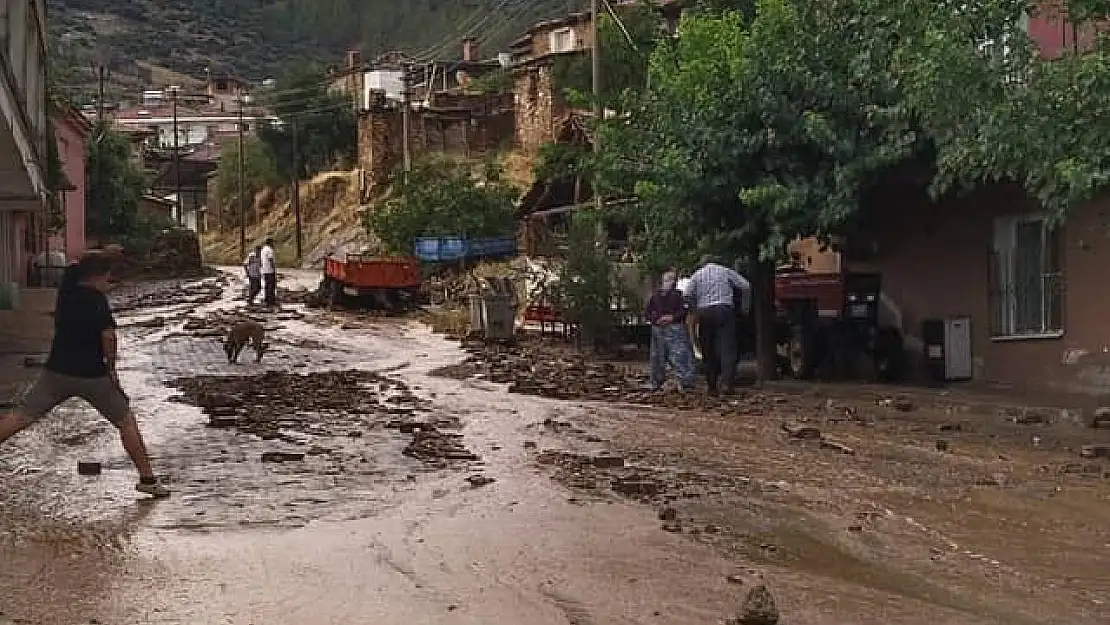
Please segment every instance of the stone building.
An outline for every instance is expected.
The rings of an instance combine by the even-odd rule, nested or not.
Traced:
[[[512,140],[514,125],[512,96],[508,94],[472,94],[456,92],[435,92],[411,111],[409,143],[410,155],[414,160],[423,155],[436,153],[478,159]],[[392,101],[381,91],[371,91],[370,107],[359,113],[359,162],[369,185],[383,182],[394,168],[401,164],[404,152],[402,104]]]

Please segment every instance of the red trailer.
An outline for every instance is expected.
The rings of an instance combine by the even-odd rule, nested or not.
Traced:
[[[421,266],[417,259],[409,257],[387,257],[357,254],[348,254],[341,258],[329,257],[325,259],[324,276],[320,285],[320,295],[332,306],[352,300],[369,307],[390,310],[401,310],[412,306],[417,302],[422,282]]]

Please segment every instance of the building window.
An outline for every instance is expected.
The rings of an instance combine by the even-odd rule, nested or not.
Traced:
[[[551,52],[558,53],[572,51],[577,48],[575,34],[572,28],[564,28],[550,32],[550,44]]]
[[[1053,227],[1041,216],[1016,216],[996,219],[994,226],[994,242],[991,267],[992,333],[995,337],[1017,337],[1057,335],[1063,332],[1063,287],[1061,231]]]

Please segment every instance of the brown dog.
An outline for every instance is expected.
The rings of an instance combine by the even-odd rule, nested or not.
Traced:
[[[224,350],[227,355],[229,363],[235,364],[240,353],[249,342],[256,352],[256,362],[261,362],[264,350],[265,327],[261,324],[253,321],[243,321],[235,324],[229,331],[224,346]]]

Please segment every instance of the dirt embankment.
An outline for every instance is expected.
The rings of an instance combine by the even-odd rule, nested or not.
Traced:
[[[357,252],[373,244],[363,225],[360,197],[360,177],[358,171],[322,172],[300,184],[300,202],[302,219],[303,267],[317,266],[328,253]],[[274,237],[279,266],[292,267],[297,265],[295,257],[295,221],[289,188],[261,192],[256,197],[252,209],[254,217],[246,232],[248,246],[261,244],[267,236]],[[202,249],[205,261],[210,264],[239,265],[242,261],[239,246],[240,236],[238,227],[226,228],[214,227],[202,236]]]

